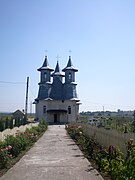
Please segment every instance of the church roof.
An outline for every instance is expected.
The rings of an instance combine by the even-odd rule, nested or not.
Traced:
[[[77,72],[78,70],[75,68],[74,67],[71,60],[71,56],[69,56],[69,59],[67,65],[62,71],[65,72],[67,70],[72,70]]]
[[[45,59],[43,64],[42,67],[41,67],[37,70],[39,71],[45,70],[54,71],[53,69],[49,67],[49,62],[48,64],[47,56],[45,56]]]
[[[53,72],[51,76],[64,76],[60,69],[58,61],[57,62],[56,67],[54,72]]]
[[[39,88],[38,95],[37,99],[35,99],[35,103],[39,101],[40,100],[50,101],[53,100],[69,100],[78,102],[79,100],[77,96],[76,87],[77,84],[74,81],[68,82],[65,80],[64,84],[62,78],[65,71],[66,76],[67,74],[66,73],[69,69],[71,72],[71,69],[73,73],[77,71],[79,71],[78,70],[74,68],[71,60],[71,56],[69,56],[69,59],[66,68],[63,69],[63,73],[60,68],[58,60],[54,71],[55,72],[49,73],[48,74],[49,78],[45,81],[44,80],[44,73],[42,73],[42,70],[47,70],[52,71],[52,70],[49,66],[47,59],[47,57],[46,56],[42,67],[38,69],[41,73],[42,80],[39,84]],[[54,77],[52,82],[50,76]],[[65,77],[65,78],[66,79],[68,77]]]

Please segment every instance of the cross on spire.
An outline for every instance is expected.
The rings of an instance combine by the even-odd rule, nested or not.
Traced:
[[[56,55],[57,61],[58,61],[60,57],[59,56],[58,54],[57,57]]]
[[[70,56],[72,52],[71,50],[68,51],[69,53]]]
[[[48,50],[45,50],[45,56],[47,56]]]

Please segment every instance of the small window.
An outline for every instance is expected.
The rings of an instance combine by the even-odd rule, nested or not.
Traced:
[[[43,106],[43,112],[45,115],[46,111],[46,106]]]
[[[45,71],[44,76],[45,80],[47,77],[47,73]]]
[[[72,76],[70,72],[69,74],[69,79],[70,81]]]
[[[68,106],[68,114],[71,114],[71,106]]]

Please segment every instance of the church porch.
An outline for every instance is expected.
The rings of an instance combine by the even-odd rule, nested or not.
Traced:
[[[58,110],[54,109],[49,109],[51,110],[47,110],[47,122],[50,124],[63,124],[68,123],[68,119],[67,110],[62,109]]]

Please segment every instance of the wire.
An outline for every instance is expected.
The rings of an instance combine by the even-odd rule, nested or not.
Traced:
[[[9,84],[25,84],[25,82],[12,82],[4,81],[0,81],[0,83]]]
[[[29,86],[29,91],[34,98],[36,97],[33,92],[31,88]]]

